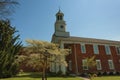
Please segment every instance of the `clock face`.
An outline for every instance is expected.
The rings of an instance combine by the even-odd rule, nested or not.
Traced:
[[[62,26],[61,24],[60,28],[64,28],[63,24]]]

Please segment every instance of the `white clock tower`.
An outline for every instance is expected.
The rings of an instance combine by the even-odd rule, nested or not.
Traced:
[[[64,15],[61,11],[60,9],[56,14],[56,18],[55,27],[55,31],[54,35],[58,37],[69,37],[69,32],[66,32],[66,24],[64,20]]]
[[[52,41],[51,42],[55,43],[60,44],[60,48],[63,48],[64,50],[64,43],[60,42],[61,37],[62,38],[66,38],[70,37],[69,32],[66,32],[66,24],[64,20],[64,15],[61,11],[60,8],[59,10],[56,14],[56,19],[54,27],[55,27],[55,31],[52,37]],[[66,66],[65,65],[61,65],[59,63],[54,64],[56,63],[52,63],[50,69],[51,72],[58,72],[60,69],[64,75],[66,72]],[[64,57],[63,58],[65,61],[65,56],[64,55],[60,57]],[[59,67],[59,65],[60,65],[62,67]]]

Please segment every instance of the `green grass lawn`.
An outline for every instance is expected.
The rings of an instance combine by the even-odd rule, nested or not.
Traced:
[[[96,77],[91,80],[120,80],[120,76],[105,76],[101,77]]]
[[[10,78],[0,79],[1,80],[41,80],[41,77],[39,73],[22,73],[24,74],[20,74],[15,77]],[[48,76],[47,80],[84,80],[79,77],[52,77]]]
[[[20,74],[14,77],[10,78],[0,79],[1,80],[41,80],[41,74],[39,73],[22,73],[24,74]],[[67,77],[50,77],[49,75],[47,80],[84,80],[79,77],[69,77],[71,76]],[[91,79],[93,80],[120,80],[120,76],[105,76],[101,77],[95,77]]]

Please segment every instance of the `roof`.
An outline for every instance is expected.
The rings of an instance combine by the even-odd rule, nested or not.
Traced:
[[[64,17],[64,15],[60,9],[59,10],[56,14],[56,16],[59,15],[63,15]]]
[[[66,41],[70,42],[70,41],[74,42],[78,42],[91,43],[95,43],[108,44],[115,44],[120,45],[120,41],[116,41],[110,40],[101,39],[89,38],[79,37],[69,36],[71,37],[66,37],[62,38],[64,37],[59,37],[59,40]]]

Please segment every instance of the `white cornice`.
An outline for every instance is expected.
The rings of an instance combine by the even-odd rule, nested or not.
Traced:
[[[116,41],[108,40],[99,39],[89,38],[75,37],[69,37],[65,38],[61,37],[58,37],[58,40],[63,42],[64,43],[84,43],[88,44],[86,43],[91,44],[101,44],[105,45],[103,44],[116,45],[120,45],[120,41]]]

